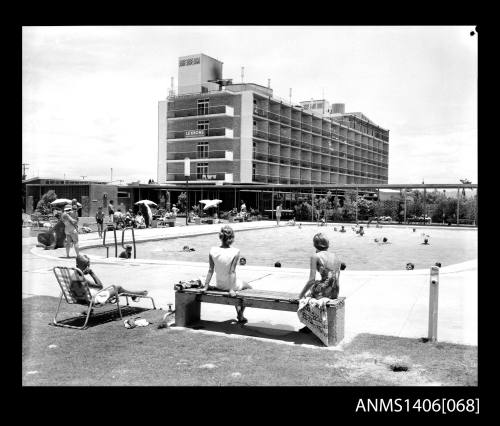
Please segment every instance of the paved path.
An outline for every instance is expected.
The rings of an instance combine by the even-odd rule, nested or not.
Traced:
[[[346,308],[345,343],[360,333],[368,333],[417,338],[427,337],[429,290],[429,270],[399,271],[346,271],[341,272],[340,296],[346,296]],[[160,307],[167,308],[167,304],[174,302],[173,284],[183,279],[191,279],[205,276],[208,268],[207,263],[132,259],[128,261],[113,258],[104,259],[91,256],[93,268],[106,286],[115,283],[131,289],[148,289]],[[477,259],[459,264],[443,267],[440,272],[438,340],[450,342],[477,345]],[[75,259],[65,259],[65,249],[46,251],[36,247],[36,238],[23,238],[23,297],[34,295],[59,296],[59,291],[51,267],[58,265],[74,266]],[[308,269],[238,266],[238,274],[244,280],[257,280],[252,283],[253,288],[299,292],[308,277]],[[249,321],[249,325],[264,327],[279,341],[279,336],[302,327],[295,313],[255,309],[247,309],[245,314]],[[218,232],[221,225],[207,225],[177,226],[171,228],[136,230],[136,241],[155,239],[174,238],[184,235],[197,235]],[[202,304],[202,320],[222,321],[236,317],[234,308],[229,306]],[[269,221],[230,224],[236,231],[240,230],[266,227],[273,228],[276,223]],[[102,245],[96,233],[80,235],[80,246],[87,247]],[[128,232],[126,241],[130,241],[131,236]],[[110,254],[114,255],[114,248],[110,248]],[[121,231],[118,235],[121,244]]]

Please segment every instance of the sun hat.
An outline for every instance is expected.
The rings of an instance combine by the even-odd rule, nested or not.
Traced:
[[[65,204],[64,211],[67,211],[72,210],[72,206],[70,204],[67,204],[66,206]]]

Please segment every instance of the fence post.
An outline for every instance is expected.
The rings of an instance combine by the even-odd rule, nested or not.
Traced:
[[[428,335],[428,340],[432,342],[437,341],[437,333],[438,311],[439,282],[439,269],[436,265],[430,268],[430,280],[429,303],[429,312]]]

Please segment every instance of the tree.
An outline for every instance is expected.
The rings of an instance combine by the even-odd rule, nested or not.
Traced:
[[[54,190],[50,190],[48,191],[42,195],[42,197],[37,204],[36,211],[37,212],[44,215],[50,214],[52,211],[52,207],[50,203],[54,201],[58,198],[57,195]]]

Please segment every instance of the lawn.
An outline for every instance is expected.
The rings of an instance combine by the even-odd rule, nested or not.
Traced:
[[[147,385],[249,386],[270,385],[354,386],[417,385],[477,385],[477,347],[443,343],[427,343],[414,339],[368,334],[360,334],[340,351],[323,348],[313,336],[290,332],[283,340],[309,344],[281,344],[270,335],[260,335],[257,331],[230,324],[201,321],[196,330],[171,327],[160,329],[156,328],[165,311],[148,310],[139,314],[154,324],[127,330],[121,321],[115,321],[109,314],[95,320],[87,330],[75,330],[49,326],[59,299],[46,296],[38,296],[23,299],[23,385]],[[83,309],[65,304],[62,315],[76,315]],[[259,335],[266,340],[249,339],[244,335]]]

